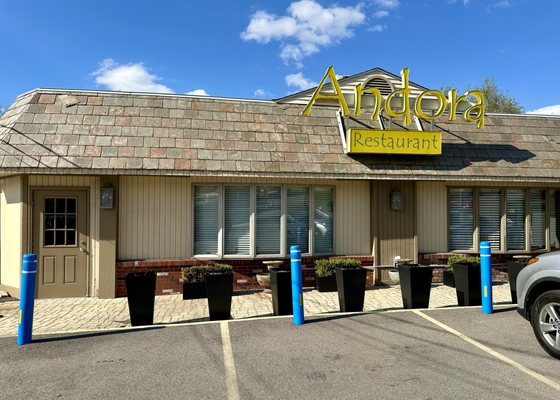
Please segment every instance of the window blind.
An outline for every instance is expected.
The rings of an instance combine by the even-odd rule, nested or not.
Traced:
[[[302,253],[309,253],[309,248],[308,244],[309,240],[309,187],[287,187],[287,252],[289,255],[290,246],[295,245],[299,245]]]
[[[239,186],[225,186],[224,223],[224,250],[226,255],[250,255],[250,216],[251,212],[250,195],[250,186]]]
[[[196,255],[211,254],[218,254],[219,214],[219,197],[218,186],[195,186],[195,215],[194,238],[194,252]]]
[[[525,190],[513,189],[507,191],[506,200],[506,207],[507,229],[506,233],[507,237],[507,250],[525,250]]]
[[[450,189],[449,194],[449,242],[450,250],[468,250],[473,249],[473,224],[474,220],[473,209],[473,189]]]
[[[315,187],[314,192],[314,253],[319,254],[330,253],[334,253],[333,240],[333,225],[334,214],[333,199],[333,187]]]
[[[281,186],[258,186],[256,198],[256,250],[257,254],[280,254],[281,207]]]
[[[501,209],[500,205],[501,201],[500,189],[481,189],[479,193],[479,215],[480,237],[480,241],[489,241],[491,245],[491,250],[500,250],[501,244],[500,234],[501,220]]]
[[[550,206],[551,207],[550,214],[550,249],[556,249],[560,248],[560,240],[559,236],[557,219],[560,214],[558,208],[560,208],[560,190],[552,191]]]
[[[530,192],[530,201],[531,223],[531,249],[541,249],[545,248],[545,239],[546,217],[545,211],[546,209],[546,196],[545,198],[546,191],[542,190]]]

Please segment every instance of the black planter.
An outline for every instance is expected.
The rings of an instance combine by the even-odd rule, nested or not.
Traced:
[[[273,311],[275,316],[282,315],[290,315],[293,313],[292,302],[292,295],[291,272],[290,270],[271,268],[270,273],[271,290],[273,306]]]
[[[190,283],[184,282],[183,285],[183,300],[194,299],[199,299],[207,297],[206,292],[206,282],[194,282]]]
[[[454,275],[452,270],[445,269],[443,272],[443,284],[447,286],[455,288],[455,282]]]
[[[325,277],[321,277],[315,276],[315,281],[317,290],[320,292],[333,292],[337,291],[336,276],[337,275],[333,275],[331,276]]]
[[[132,326],[149,325],[153,324],[154,309],[156,282],[156,271],[135,273],[128,273],[125,278],[129,311]]]
[[[433,267],[425,266],[420,266],[412,264],[403,264],[398,266],[403,305],[405,309],[418,308],[428,308],[432,281]]]
[[[233,273],[219,274],[215,274],[209,273],[206,278],[206,289],[210,320],[224,320],[231,319],[231,307],[233,291]]]
[[[363,311],[367,270],[363,268],[345,268],[343,269],[336,267],[336,278],[338,295],[339,299],[340,311],[345,312]]]
[[[472,306],[481,305],[481,274],[480,265],[477,263],[457,263],[453,265],[453,270],[456,288],[457,300],[459,306]]]
[[[517,277],[520,271],[527,265],[527,261],[507,261],[507,267],[509,280],[512,303],[517,303],[517,298],[516,285]]]

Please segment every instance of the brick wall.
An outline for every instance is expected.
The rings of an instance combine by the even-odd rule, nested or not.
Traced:
[[[234,290],[238,291],[260,289],[255,277],[256,273],[268,272],[267,268],[262,262],[263,260],[233,260],[205,261],[197,259],[185,259],[181,260],[154,260],[120,261],[116,263],[116,297],[126,297],[125,277],[128,272],[139,272],[156,271],[158,274],[156,282],[156,295],[182,293],[181,272],[181,267],[222,262],[232,265],[234,274]],[[314,287],[314,264],[315,260],[326,257],[302,257],[303,277],[303,287]],[[340,258],[350,258],[360,260],[364,266],[373,266],[373,256],[336,256]],[[373,271],[368,271],[366,284],[369,288],[375,284]],[[280,259],[289,266],[290,259]]]

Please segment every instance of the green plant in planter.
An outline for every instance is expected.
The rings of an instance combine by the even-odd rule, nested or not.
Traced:
[[[479,264],[480,262],[480,258],[476,256],[467,256],[453,255],[448,258],[447,263],[447,269],[452,271],[453,269],[452,265],[455,264]]]
[[[203,283],[206,281],[206,277],[208,270],[210,266],[206,265],[195,265],[197,266],[183,267],[182,270],[182,279],[184,283]]]
[[[215,265],[208,266],[207,271],[208,274],[231,274],[233,273],[233,269],[231,265],[227,264],[213,264]]]

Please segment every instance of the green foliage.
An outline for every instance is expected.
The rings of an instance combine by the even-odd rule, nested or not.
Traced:
[[[325,277],[334,276],[336,267],[343,268],[357,268],[361,266],[361,262],[358,260],[342,258],[336,258],[334,259],[321,259],[315,261],[315,272],[318,277]]]
[[[485,98],[486,104],[486,112],[506,113],[513,114],[520,114],[524,112],[522,105],[514,98],[501,90],[500,90],[494,77],[487,77],[482,84],[471,86],[469,85],[465,91],[470,90],[478,90],[482,92]],[[449,85],[445,85],[440,89],[445,93],[446,93],[453,88]],[[464,93],[459,90],[458,89],[458,95]]]
[[[184,282],[188,283],[205,282],[207,274],[229,274],[233,273],[233,269],[231,265],[225,264],[216,264],[212,265],[199,265],[187,267],[182,267],[182,277]]]
[[[227,264],[216,264],[208,267],[208,273],[211,274],[231,274],[233,273],[233,269],[231,265]]]
[[[208,272],[208,265],[198,265],[196,266],[186,267],[182,268],[182,277],[184,282],[189,283],[206,282],[206,276]]]
[[[449,270],[452,270],[452,265],[455,264],[479,264],[480,262],[480,258],[476,256],[466,256],[454,255],[449,257],[447,261],[447,265]]]

